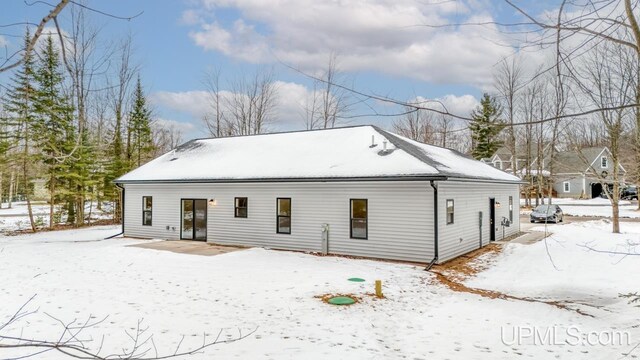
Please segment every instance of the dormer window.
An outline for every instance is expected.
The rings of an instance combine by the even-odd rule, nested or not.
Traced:
[[[608,160],[607,156],[602,156],[601,159],[601,168],[607,168],[608,166]]]

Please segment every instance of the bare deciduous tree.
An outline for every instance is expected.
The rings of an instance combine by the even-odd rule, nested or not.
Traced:
[[[60,0],[56,5],[52,7],[48,14],[43,17],[37,26],[32,36],[25,49],[20,49],[10,56],[6,57],[0,66],[0,73],[6,71],[10,70],[19,66],[23,63],[26,55],[33,52],[38,41],[42,35],[46,25],[57,17],[64,8],[69,4],[70,0]]]
[[[273,116],[278,100],[278,89],[274,77],[273,70],[260,69],[250,78],[244,76],[237,79],[231,83],[231,93],[226,101],[226,107],[228,110],[226,117],[226,126],[225,133],[232,135],[247,135],[264,133],[268,131],[268,127],[274,120]]]
[[[511,172],[516,175],[519,169],[518,164],[517,130],[515,124],[518,122],[517,117],[519,99],[518,98],[522,86],[524,74],[522,68],[519,58],[515,56],[510,61],[503,59],[500,63],[494,75],[494,85],[499,95],[499,101],[501,101],[506,124],[510,125],[505,128],[508,140],[504,143],[511,154]]]
[[[318,78],[314,80],[311,92],[303,105],[304,113],[305,126],[307,130],[315,129],[332,128],[339,124],[340,121],[344,119],[351,110],[350,93],[348,89],[344,87],[346,81],[346,77],[340,70],[338,60],[338,56],[334,53],[330,53],[326,68],[322,72]]]
[[[99,29],[91,25],[91,20],[86,15],[86,8],[73,5],[70,9],[71,21],[71,31],[68,37],[69,49],[68,54],[63,54],[63,59],[71,80],[71,92],[77,119],[77,142],[75,147],[68,156],[77,158],[78,148],[90,146],[86,143],[90,137],[86,136],[88,117],[88,105],[90,93],[96,90],[95,87],[97,74],[102,74],[106,72],[110,55],[109,51],[99,52]],[[83,225],[85,216],[84,212],[85,194],[90,179],[84,179],[78,182],[75,197],[75,225]],[[65,49],[66,40],[58,26],[61,43],[61,48]]]
[[[592,51],[589,58],[580,69],[583,75],[579,84],[586,98],[596,105],[604,108],[619,104],[633,103],[634,99],[635,79],[634,75],[637,70],[637,61],[629,50],[616,43],[611,42],[599,45]],[[600,166],[592,164],[593,159],[585,159],[588,165],[589,173],[596,177],[603,184],[603,188],[612,205],[612,229],[614,233],[620,233],[619,216],[619,203],[620,185],[622,181],[620,170],[621,140],[627,119],[633,115],[626,108],[600,112],[597,117],[600,130],[604,135],[608,147],[611,153],[612,173],[600,171]],[[609,191],[609,182],[612,186],[612,191]]]
[[[350,108],[348,92],[334,85],[344,83],[344,76],[339,69],[338,64],[338,58],[335,53],[331,53],[326,68],[321,76],[324,81],[314,83],[314,97],[318,97],[312,102],[313,106],[317,106],[317,110],[312,111],[317,115],[313,125],[320,128],[332,128],[336,126],[338,120],[348,113]]]
[[[438,145],[446,148],[450,147],[459,149],[460,144],[456,144],[457,142],[459,131],[454,133],[454,127],[455,122],[453,118],[447,115],[439,115],[436,124],[437,134],[436,132],[436,137],[439,138]]]
[[[108,317],[96,320],[90,314],[84,322],[77,319],[69,321],[64,321],[49,314],[45,313],[46,317],[61,325],[60,335],[52,339],[42,338],[31,338],[24,336],[22,330],[14,331],[9,330],[25,326],[20,322],[26,322],[39,311],[27,309],[35,297],[35,294],[4,322],[0,324],[0,349],[4,353],[14,350],[12,358],[16,359],[35,358],[43,354],[55,352],[63,358],[70,358],[92,360],[154,360],[180,358],[190,355],[201,354],[206,349],[216,345],[232,343],[246,338],[257,332],[257,327],[244,332],[239,327],[234,335],[221,329],[213,338],[203,334],[201,345],[186,349],[182,346],[184,335],[180,340],[175,348],[170,352],[163,353],[159,350],[152,334],[142,320],[138,320],[136,327],[131,331],[124,331],[130,340],[129,346],[121,349],[114,350],[104,349],[104,336],[98,344],[89,336],[84,336],[85,333],[100,326]]]
[[[110,149],[110,159],[107,171],[108,175],[105,179],[105,182],[110,182],[126,171],[128,159],[126,159],[125,149],[129,149],[125,145],[123,138],[124,130],[127,126],[124,122],[127,109],[127,103],[130,93],[132,80],[137,72],[137,66],[133,64],[132,57],[132,39],[130,35],[121,42],[115,52],[115,80],[109,79],[107,82],[109,91],[108,96],[110,100],[113,114],[115,119],[112,131],[112,139]],[[121,215],[121,203],[120,194],[112,188],[104,194],[115,202],[114,211],[114,219],[119,219]]]
[[[220,137],[225,135],[226,122],[225,115],[223,94],[220,85],[220,80],[221,70],[216,68],[206,73],[203,82],[207,90],[209,98],[210,111],[204,115],[202,120],[207,128],[210,135],[214,137]]]
[[[165,124],[154,122],[153,127],[154,150],[155,150],[154,156],[158,156],[162,154],[175,148],[182,143],[183,139],[183,135],[181,130],[174,124]]]
[[[435,115],[425,111],[415,110],[412,108],[406,108],[407,112],[401,119],[397,120],[393,123],[393,130],[399,134],[408,138],[421,142],[430,144],[434,143],[435,132],[434,119]]]

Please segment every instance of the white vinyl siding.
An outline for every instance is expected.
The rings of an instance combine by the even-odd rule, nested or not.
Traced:
[[[216,199],[216,206],[208,205],[207,241],[215,243],[266,247],[270,248],[320,252],[322,248],[322,224],[329,224],[329,253],[413,261],[425,263],[433,260],[433,190],[426,181],[395,181],[377,182],[360,182],[239,183],[183,184],[125,184],[125,236],[177,240],[179,236],[181,216],[180,198]],[[367,240],[350,239],[350,199],[367,199]],[[291,198],[292,213],[291,222],[291,234],[276,234],[276,198]],[[153,225],[142,227],[142,196],[153,196]],[[234,218],[235,199],[240,193],[249,199],[249,218]]]
[[[125,236],[178,240],[180,228],[180,198],[216,199],[215,205],[208,203],[207,241],[214,243],[318,252],[322,251],[322,225],[329,224],[329,253],[412,261],[425,263],[433,260],[433,190],[427,181],[387,182],[272,183],[204,184],[125,184]],[[501,184],[450,180],[438,182],[439,262],[443,262],[478,248],[480,239],[478,212],[483,211],[482,241],[485,246],[489,241],[489,198],[494,197],[502,206],[496,209],[496,240],[502,239],[501,219],[509,216],[509,195],[518,200],[519,184]],[[350,199],[367,199],[367,240],[350,238]],[[291,222],[291,234],[276,234],[276,198],[291,198],[292,213]],[[142,226],[142,196],[153,196],[153,226]],[[249,198],[249,218],[234,218],[235,198],[239,193]],[[455,200],[455,219],[454,224],[446,225],[446,199]],[[505,236],[509,236],[519,231],[519,217],[515,215],[511,226],[505,229]],[[517,200],[514,210],[517,215]]]
[[[446,261],[476,249],[480,248],[480,227],[479,212],[482,212],[482,246],[487,245],[490,240],[490,224],[489,199],[493,197],[497,203],[502,203],[501,207],[496,207],[494,228],[495,227],[496,240],[501,240],[503,236],[501,223],[502,217],[509,218],[509,197],[519,199],[519,184],[501,184],[450,180],[438,182],[439,211],[438,215],[439,227],[439,263]],[[446,199],[453,199],[455,204],[455,224],[446,225]],[[516,234],[519,230],[519,216],[514,216],[512,225],[505,228],[504,237]],[[516,201],[515,213],[518,214]]]

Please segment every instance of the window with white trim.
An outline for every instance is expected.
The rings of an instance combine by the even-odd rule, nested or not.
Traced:
[[[566,192],[570,192],[570,182],[566,181],[564,182],[563,183],[563,191]]]
[[[608,166],[608,160],[607,156],[602,156],[601,159],[601,168],[607,168]]]
[[[452,199],[447,199],[446,202],[446,224],[453,224],[454,222],[454,200]]]

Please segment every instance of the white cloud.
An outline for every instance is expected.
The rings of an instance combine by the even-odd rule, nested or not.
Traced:
[[[200,12],[197,11],[193,9],[190,9],[183,12],[180,19],[180,23],[187,25],[195,25],[201,23],[202,23],[203,19]]]
[[[243,20],[239,19],[234,22],[232,27],[227,29],[221,26],[217,22],[211,23],[205,23],[201,25],[201,31],[191,32],[190,35],[197,45],[202,47],[207,50],[214,50],[233,57],[252,63],[258,63],[263,62],[267,59],[269,51],[267,47],[265,39],[255,31],[253,26],[246,24]]]
[[[279,102],[276,108],[276,112],[279,122],[274,124],[278,129],[299,128],[304,126],[304,109],[308,101],[311,97],[311,90],[302,85],[295,83],[279,81],[276,81]]]
[[[424,107],[439,110],[445,110],[452,114],[457,116],[468,117],[473,109],[474,109],[479,105],[479,101],[475,96],[467,94],[459,96],[450,94],[436,98],[429,98],[418,96],[416,98],[409,100],[410,103],[414,103]]]
[[[60,40],[60,36],[56,27],[44,27],[42,33],[42,34],[37,41],[36,46],[36,50],[39,51],[45,47],[47,38],[50,37],[52,38],[54,47],[58,52],[62,51]],[[69,56],[73,54],[73,42],[71,37],[68,32],[61,28],[62,38],[65,45],[65,51],[67,54]]]
[[[150,100],[155,106],[167,108],[178,112],[185,113],[194,118],[199,119],[209,110],[209,95],[206,91],[200,90],[193,90],[195,91],[175,92],[160,91],[150,94]]]
[[[437,99],[443,104],[450,113],[462,116],[469,116],[472,111],[479,105],[479,101],[472,95],[465,95],[460,96],[452,95],[446,95]]]
[[[463,2],[443,2],[436,4],[410,0],[388,0],[341,2],[306,0],[201,0],[202,11],[214,15],[220,9],[235,9],[242,15],[231,23],[223,25],[220,18],[201,25],[189,34],[197,45],[207,50],[218,51],[228,56],[254,63],[265,63],[279,61],[311,71],[324,67],[329,53],[337,53],[344,71],[377,71],[389,74],[442,83],[461,83],[481,85],[491,81],[491,69],[496,62],[512,50],[497,43],[510,42],[494,26],[433,28],[421,25],[444,24],[454,21],[480,22],[493,20],[476,5],[470,5]]]
[[[155,118],[154,121],[155,125],[163,128],[174,129],[179,131],[183,134],[187,134],[195,130],[195,126],[192,123],[163,118]]]
[[[4,36],[0,35],[0,47],[4,47],[9,45],[9,42],[8,41]]]

